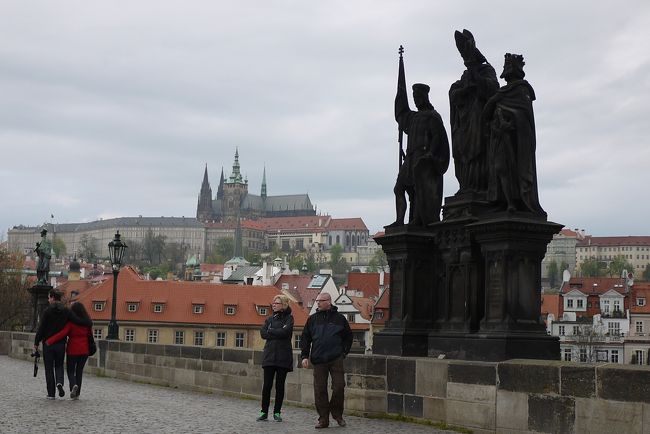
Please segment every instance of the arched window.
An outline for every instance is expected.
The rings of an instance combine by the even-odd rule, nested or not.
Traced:
[[[336,237],[336,244],[340,244],[340,237],[338,234]]]

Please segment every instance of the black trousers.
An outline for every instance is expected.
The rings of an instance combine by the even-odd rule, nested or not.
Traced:
[[[66,367],[69,383],[70,390],[72,390],[73,386],[76,385],[78,386],[78,393],[80,393],[81,389],[83,370],[87,360],[89,356],[74,356],[68,355],[66,359]]]
[[[319,422],[329,425],[329,417],[330,413],[335,420],[341,419],[343,415],[344,405],[344,390],[345,386],[344,361],[343,357],[341,357],[331,362],[314,365],[313,371],[314,387],[315,406],[319,416]],[[331,398],[328,397],[328,377],[331,376],[332,382],[332,391]]]
[[[48,396],[54,397],[55,395],[56,384],[64,384],[64,371],[63,367],[65,354],[65,341],[62,340],[52,345],[48,345],[43,341],[43,357],[45,372],[45,376]]]
[[[281,411],[285,390],[285,383],[288,372],[289,369],[277,367],[264,367],[264,380],[262,392],[262,412],[267,413],[269,408],[271,391],[273,384],[274,376],[275,378],[275,389],[276,393],[275,396],[274,409],[273,413],[280,413]]]

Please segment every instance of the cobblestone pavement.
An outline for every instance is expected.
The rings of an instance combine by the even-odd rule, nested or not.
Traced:
[[[259,402],[217,394],[207,394],[99,377],[89,374],[84,377],[82,393],[78,401],[70,401],[66,383],[66,397],[47,401],[42,361],[37,378],[33,377],[33,363],[0,355],[0,433],[240,433],[312,433],[324,431],[314,429],[316,414],[313,409],[284,406],[283,413],[284,422],[256,422],[255,418],[259,413]],[[335,422],[324,432],[337,433],[446,433],[430,426],[350,416],[345,416],[348,423],[346,428],[338,427]]]

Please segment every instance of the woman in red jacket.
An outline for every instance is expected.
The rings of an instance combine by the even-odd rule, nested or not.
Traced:
[[[82,381],[82,376],[84,367],[89,355],[89,337],[92,332],[92,322],[83,304],[81,303],[74,303],[71,307],[72,312],[82,319],[87,321],[88,326],[78,325],[69,321],[62,330],[47,339],[46,344],[51,345],[68,336],[66,352],[66,368],[71,392],[70,397],[75,400],[79,397]]]

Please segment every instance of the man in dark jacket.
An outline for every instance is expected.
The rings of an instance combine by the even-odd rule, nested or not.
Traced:
[[[331,297],[328,293],[322,292],[316,297],[317,311],[308,318],[301,337],[301,356],[303,368],[308,368],[310,360],[313,365],[314,391],[315,404],[319,417],[319,421],[315,428],[325,428],[329,426],[329,417],[330,413],[340,426],[346,425],[343,415],[345,381],[343,360],[350,350],[352,342],[352,333],[347,319],[337,311],[337,307],[331,305]],[[328,376],[332,376],[332,395],[330,400],[328,396]]]
[[[43,341],[43,360],[44,362],[48,399],[55,399],[55,385],[61,398],[66,394],[63,388],[64,376],[64,371],[63,367],[65,352],[65,340],[61,340],[51,345],[46,345],[45,340],[63,329],[68,320],[80,325],[89,325],[83,320],[72,314],[70,310],[61,303],[62,293],[56,290],[50,290],[48,297],[49,305],[43,312],[36,332],[34,344],[34,350],[37,350],[40,342]]]

